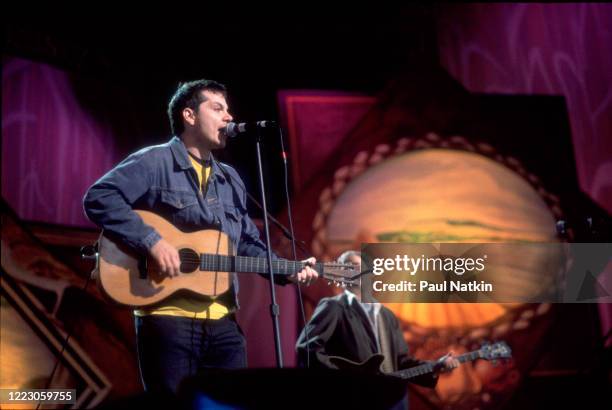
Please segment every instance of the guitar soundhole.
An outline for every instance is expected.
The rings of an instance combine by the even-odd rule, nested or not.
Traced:
[[[197,270],[199,266],[199,256],[194,250],[184,248],[179,250],[179,257],[181,262],[180,267],[180,271],[183,273],[191,273]]]

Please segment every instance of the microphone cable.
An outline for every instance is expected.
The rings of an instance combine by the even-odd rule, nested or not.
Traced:
[[[284,182],[287,211],[289,227],[289,231],[291,236],[291,240],[293,259],[297,260],[294,230],[292,218],[292,212],[289,192],[288,179],[288,168],[287,153],[284,146],[284,140],[281,126],[279,128],[279,137],[281,148],[284,176]],[[306,368],[310,369],[310,348],[308,343],[309,339],[308,330],[305,314],[305,309],[302,294],[301,284],[298,281],[297,285],[298,303],[300,307],[300,311],[303,325],[303,330],[305,334],[306,346],[307,351],[306,360]]]

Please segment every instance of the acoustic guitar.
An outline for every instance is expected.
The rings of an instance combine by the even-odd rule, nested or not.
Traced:
[[[268,273],[268,258],[235,256],[231,240],[225,233],[215,230],[202,230],[188,233],[181,231],[159,215],[148,211],[135,210],[145,223],[155,228],[161,236],[178,250],[180,261],[180,275],[173,277],[161,273],[156,265],[147,257],[140,256],[120,241],[110,238],[103,231],[98,242],[96,259],[97,263],[93,275],[104,294],[113,301],[122,305],[137,307],[146,306],[159,302],[181,289],[212,297],[221,295],[231,289],[231,272]],[[313,267],[321,277],[337,285],[354,285],[360,273],[353,264],[325,263],[316,263]],[[274,275],[291,275],[301,270],[307,264],[303,262],[279,259],[271,261]]]

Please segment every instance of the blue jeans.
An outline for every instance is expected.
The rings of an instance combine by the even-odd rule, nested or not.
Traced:
[[[241,330],[232,316],[217,320],[206,320],[158,315],[135,317],[138,354],[141,377],[145,390],[149,392],[171,392],[176,394],[180,383],[185,377],[192,376],[211,368],[237,369],[246,367],[246,342]]]

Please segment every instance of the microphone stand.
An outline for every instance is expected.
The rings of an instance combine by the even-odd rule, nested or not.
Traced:
[[[256,148],[259,180],[262,203],[262,208],[264,215],[264,227],[267,251],[268,269],[271,299],[270,310],[271,318],[272,318],[277,364],[277,368],[283,368],[283,361],[281,345],[280,333],[278,317],[279,317],[279,307],[276,302],[276,298],[274,280],[274,274],[272,266],[272,255],[269,228],[267,208],[262,166],[260,142],[262,138],[258,127],[257,131]]]

